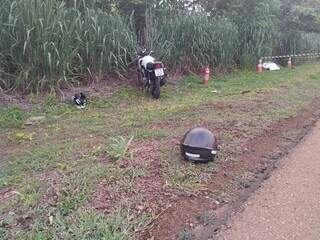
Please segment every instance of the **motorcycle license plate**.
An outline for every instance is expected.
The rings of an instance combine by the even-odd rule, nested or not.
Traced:
[[[155,69],[155,75],[156,77],[160,77],[164,76],[164,69],[162,68],[158,68],[160,69]]]

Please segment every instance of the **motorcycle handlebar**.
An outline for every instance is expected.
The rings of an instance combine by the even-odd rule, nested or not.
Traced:
[[[141,54],[141,52],[138,52],[137,55],[138,58],[141,57],[149,55],[152,55],[156,52],[152,51],[146,51],[145,53]]]

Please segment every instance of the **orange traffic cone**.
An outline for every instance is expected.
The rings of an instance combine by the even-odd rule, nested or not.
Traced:
[[[292,61],[291,56],[288,61],[288,68],[291,69],[292,69]]]
[[[260,59],[257,66],[256,70],[258,73],[262,73],[263,71],[263,64],[262,59]]]
[[[206,87],[207,86],[209,85],[210,75],[210,70],[209,66],[208,66],[204,68],[203,71],[203,83]]]

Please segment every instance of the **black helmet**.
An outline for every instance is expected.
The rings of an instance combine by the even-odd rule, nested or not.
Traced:
[[[207,129],[203,128],[193,128],[186,133],[182,141],[181,146],[181,151],[182,155],[186,160],[198,162],[206,162],[213,161],[217,153],[217,144],[216,139],[213,133]]]

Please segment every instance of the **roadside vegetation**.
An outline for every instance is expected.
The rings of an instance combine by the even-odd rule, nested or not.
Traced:
[[[320,48],[319,10],[315,0],[304,2],[302,5],[293,1],[280,0],[264,1],[249,0],[241,1],[237,0],[193,1],[130,1],[116,0],[112,1],[94,0],[3,0],[0,4],[0,89],[8,91],[17,90],[28,92],[56,90],[67,86],[92,82],[110,78],[126,77],[136,57],[136,50],[142,45],[155,51],[157,56],[163,60],[169,71],[197,71],[205,65],[218,68],[219,72],[239,67],[253,69],[258,59],[262,56],[306,52],[319,52]]]
[[[113,96],[107,97],[102,93],[91,98],[87,108],[82,111],[76,110],[72,104],[55,102],[55,95],[50,95],[43,103],[34,103],[30,112],[25,112],[18,106],[0,109],[0,239],[136,239],[141,232],[151,229],[153,221],[159,214],[170,206],[172,199],[208,192],[208,185],[213,177],[228,166],[228,168],[237,164],[237,157],[246,147],[246,142],[268,130],[269,126],[281,120],[295,116],[317,98],[320,88],[319,64],[308,64],[293,70],[285,70],[260,74],[240,71],[228,76],[221,76],[213,79],[208,87],[204,87],[197,76],[190,76],[178,82],[173,82],[166,87],[162,99],[155,102],[146,95],[131,87],[119,89]],[[179,151],[179,140],[190,127],[199,125],[208,127],[217,134],[221,151],[216,162],[205,165],[196,165],[182,160]],[[220,189],[211,189],[212,198],[225,197]],[[234,176],[242,187],[245,183],[240,176]],[[25,123],[39,116],[45,117],[26,125]]]

